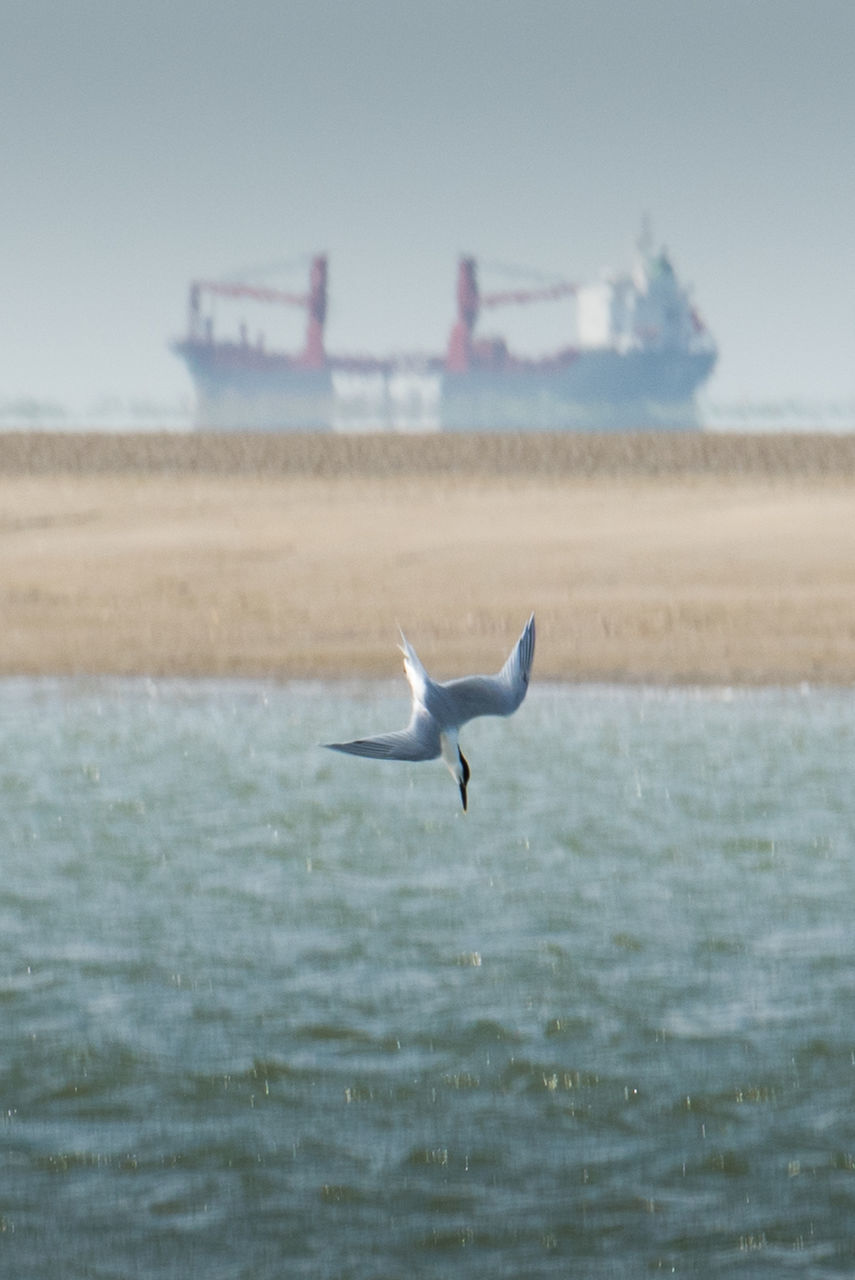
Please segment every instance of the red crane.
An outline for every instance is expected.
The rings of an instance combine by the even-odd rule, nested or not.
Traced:
[[[190,328],[191,335],[201,330],[201,297],[203,292],[227,298],[249,298],[257,301],[289,305],[304,308],[307,312],[306,335],[301,361],[307,368],[321,368],[326,362],[323,334],[327,308],[327,259],[325,255],[316,255],[311,262],[309,289],[306,293],[297,294],[267,287],[234,282],[210,281],[195,281],[191,284],[189,298]]]
[[[578,286],[570,282],[558,282],[548,285],[527,289],[502,291],[481,295],[478,284],[476,260],[471,257],[462,257],[459,262],[457,288],[458,318],[449,337],[446,365],[451,372],[465,372],[470,368],[476,355],[488,356],[487,351],[479,352],[480,344],[473,342],[473,334],[480,308],[493,308],[510,304],[525,304],[537,301],[555,300],[576,294]],[[498,347],[504,348],[503,340],[494,340],[486,344],[489,349],[489,358],[495,359],[500,353]]]
[[[555,300],[576,294],[578,287],[575,283],[567,282],[558,282],[553,284],[529,289],[503,291],[482,295],[480,299],[482,308],[491,308],[511,304],[526,304],[530,302]]]

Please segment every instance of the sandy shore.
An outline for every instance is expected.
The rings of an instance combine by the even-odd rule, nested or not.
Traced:
[[[532,608],[538,619],[537,675],[543,678],[717,682],[850,682],[855,680],[855,437],[710,435],[377,437],[295,436],[127,436],[13,434],[0,436],[0,673],[270,674],[277,677],[397,675],[396,624],[401,622],[429,668],[440,676],[498,667]]]

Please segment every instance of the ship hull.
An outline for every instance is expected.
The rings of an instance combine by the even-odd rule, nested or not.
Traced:
[[[623,430],[669,427],[688,430],[699,425],[693,394],[710,373],[716,359],[713,353],[583,351],[557,361],[521,363],[502,369],[473,369],[457,374],[438,368],[416,371],[381,366],[363,369],[330,360],[322,369],[308,369],[285,359],[235,347],[224,352],[223,345],[180,343],[174,348],[186,361],[197,391],[196,426],[206,430],[319,431],[395,430],[400,431],[556,430]]]
[[[694,393],[711,371],[716,357],[709,353],[630,352],[623,354],[608,350],[581,353],[561,367],[545,369],[530,365],[502,372],[471,370],[463,374],[444,373],[442,393],[442,425],[445,430],[510,429],[627,430],[648,427],[692,428],[699,425]]]
[[[225,430],[324,431],[329,429],[334,415],[333,377],[329,368],[306,368],[290,358],[271,354],[240,344],[186,340],[173,344],[173,350],[185,361],[196,390],[195,426],[203,430]]]

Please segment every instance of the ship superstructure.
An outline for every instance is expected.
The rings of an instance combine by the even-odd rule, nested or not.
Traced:
[[[559,279],[535,288],[481,293],[476,259],[464,256],[457,265],[457,314],[444,355],[412,357],[345,356],[327,353],[323,337],[327,308],[328,263],[322,254],[312,260],[307,292],[298,294],[241,283],[197,281],[190,286],[188,334],[172,347],[187,364],[197,390],[197,426],[212,429],[353,429],[444,430],[685,428],[698,425],[694,395],[715,367],[716,347],[663,249],[655,253],[643,238],[633,271],[583,285]],[[568,297],[576,298],[575,340],[538,359],[513,354],[502,336],[482,335],[478,326],[482,312]],[[268,350],[262,336],[251,344],[244,324],[232,339],[215,338],[212,318],[202,311],[206,295],[299,307],[307,312],[303,349],[293,353]]]

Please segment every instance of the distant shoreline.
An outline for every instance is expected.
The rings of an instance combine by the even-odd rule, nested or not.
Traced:
[[[855,433],[636,432],[595,433],[571,432],[509,432],[404,434],[139,432],[129,433],[41,431],[0,431],[0,474],[127,473],[310,475],[314,476],[420,474],[548,476],[647,475],[855,476]]]
[[[399,622],[437,676],[498,668],[532,608],[539,621],[535,676],[545,679],[695,684],[855,684],[855,436],[669,434],[597,435],[512,434],[403,436],[13,433],[0,436],[0,674],[87,674],[320,678],[396,676],[400,669],[396,645]]]

